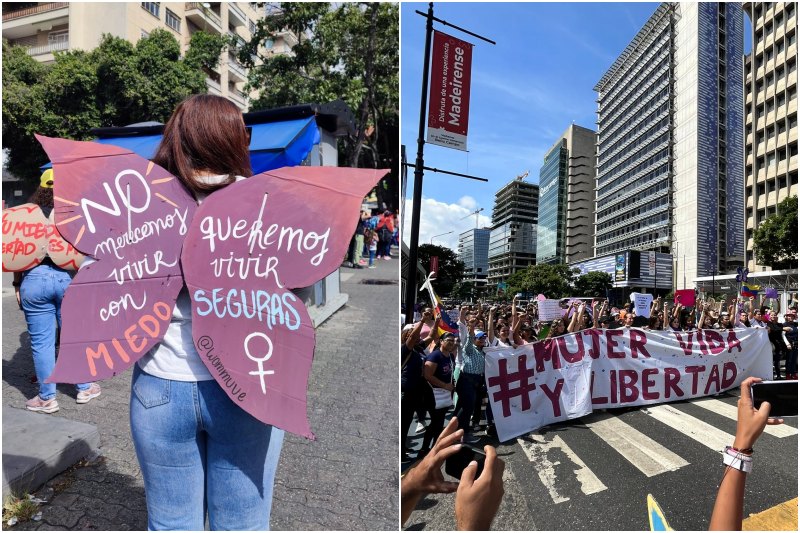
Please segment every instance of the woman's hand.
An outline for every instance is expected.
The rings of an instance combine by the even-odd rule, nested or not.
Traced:
[[[477,471],[477,462],[473,461],[463,471],[457,492],[455,506],[456,524],[457,530],[488,531],[501,503],[504,492],[502,476],[505,464],[502,460],[498,458],[494,447],[486,445],[483,450],[487,453],[483,471],[476,480],[475,475]]]

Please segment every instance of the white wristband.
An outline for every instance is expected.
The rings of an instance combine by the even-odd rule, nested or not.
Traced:
[[[751,472],[752,468],[752,459],[748,460],[744,459],[741,455],[739,457],[732,455],[728,453],[723,453],[723,463],[727,466],[741,471],[747,473]]]

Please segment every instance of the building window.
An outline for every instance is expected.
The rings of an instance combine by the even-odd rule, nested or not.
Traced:
[[[248,27],[251,34],[251,35],[255,34],[257,30],[257,26],[256,25],[252,20],[248,19]]]
[[[165,11],[165,21],[167,25],[172,29],[179,33],[180,33],[180,25],[181,19],[170,10],[167,8]]]
[[[68,43],[69,37],[69,30],[62,30],[60,31],[50,32],[48,35],[48,45],[52,45],[64,43]]]
[[[145,38],[149,37],[150,33],[142,29],[141,31],[140,29],[140,38]]]
[[[142,7],[157,18],[159,18],[160,6],[160,2],[141,2]]]

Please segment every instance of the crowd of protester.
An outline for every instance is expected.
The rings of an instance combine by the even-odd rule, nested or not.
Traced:
[[[468,442],[475,440],[474,434],[484,416],[487,436],[496,437],[490,404],[482,411],[486,395],[483,348],[497,346],[515,347],[591,328],[604,329],[635,327],[645,330],[686,331],[708,329],[767,328],[773,354],[774,379],[797,379],[797,302],[792,300],[782,319],[778,301],[761,298],[735,298],[730,301],[698,298],[693,306],[682,306],[658,297],[653,300],[647,317],[637,315],[633,304],[611,305],[605,298],[574,298],[562,300],[563,317],[552,320],[538,320],[538,301],[522,302],[515,297],[512,301],[493,304],[479,303],[458,305],[458,333],[441,333],[441,317],[435,317],[432,307],[421,307],[415,323],[405,326],[402,333],[402,372],[401,429],[406,435],[416,414],[419,422],[428,420],[418,458],[425,457],[444,426],[446,414],[452,407]],[[436,399],[451,397],[455,391],[457,400],[456,405]],[[404,459],[409,459],[408,451],[403,449]]]
[[[483,404],[487,394],[484,376],[484,348],[497,346],[516,347],[591,328],[606,329],[637,327],[645,330],[688,331],[707,329],[766,328],[772,346],[774,379],[797,379],[797,307],[794,299],[780,320],[780,308],[778,302],[742,298],[718,302],[713,299],[699,299],[690,307],[674,304],[658,297],[651,304],[648,317],[638,316],[632,303],[613,306],[604,298],[566,299],[562,301],[564,316],[554,320],[539,320],[537,301],[521,302],[515,297],[511,303],[458,305],[458,333],[441,333],[442,317],[435,317],[432,307],[422,307],[416,322],[403,328],[401,339],[402,386],[401,411],[401,435],[407,435],[416,414],[417,421],[424,426],[422,444],[416,458],[421,459],[428,453],[444,427],[446,415],[452,408],[464,433],[465,443],[478,442],[475,431],[480,431],[484,419],[486,437],[497,437],[490,403]],[[412,459],[404,442],[403,461]],[[457,400],[453,405],[453,392]]]
[[[636,328],[677,332],[710,329],[766,328],[773,351],[774,379],[797,379],[797,299],[792,297],[782,319],[778,300],[743,298],[720,300],[698,298],[692,307],[675,304],[660,297],[653,299],[648,316],[637,316],[633,303],[613,305],[605,298],[571,298],[561,300],[563,317],[553,320],[539,320],[537,301],[520,301],[516,296],[511,302],[454,304],[450,309],[458,312],[457,333],[442,332],[442,319],[431,307],[417,306],[414,322],[403,327],[401,335],[401,452],[403,461],[418,460],[402,481],[403,521],[408,517],[423,493],[459,491],[456,497],[456,520],[458,528],[488,529],[502,497],[502,483],[493,489],[502,473],[503,462],[494,458],[491,473],[475,478],[475,470],[465,471],[460,484],[444,481],[441,471],[442,462],[462,444],[473,444],[479,441],[476,435],[485,419],[486,436],[496,438],[490,401],[485,404],[484,349],[491,346],[516,347],[587,329]],[[721,487],[711,526],[741,523],[741,498],[731,499],[728,486]],[[740,427],[744,416],[753,427],[763,431],[769,409],[754,410],[743,382],[739,411]],[[415,417],[424,433],[416,458],[412,457],[406,441]],[[478,485],[483,490],[472,494],[488,511],[476,517],[467,514],[467,496]],[[736,489],[743,486],[743,479],[733,473],[729,478]],[[495,458],[494,447],[486,445],[486,456]],[[748,385],[759,378],[750,378],[744,383]],[[449,423],[445,418],[452,411]]]
[[[399,233],[398,234],[397,214],[389,210],[372,209],[372,212],[362,210],[353,235],[344,266],[357,269],[366,268],[375,268],[375,261],[378,259],[391,260],[391,245],[398,245]]]

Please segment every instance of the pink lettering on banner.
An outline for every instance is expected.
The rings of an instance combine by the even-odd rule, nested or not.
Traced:
[[[623,328],[615,330],[588,330],[516,348],[490,348],[486,350],[486,381],[500,439],[505,440],[535,430],[544,425],[585,415],[586,409],[644,405],[715,394],[736,387],[748,376],[771,378],[771,349],[765,329],[739,329],[722,333],[715,331],[684,332],[651,331],[634,328]]]

